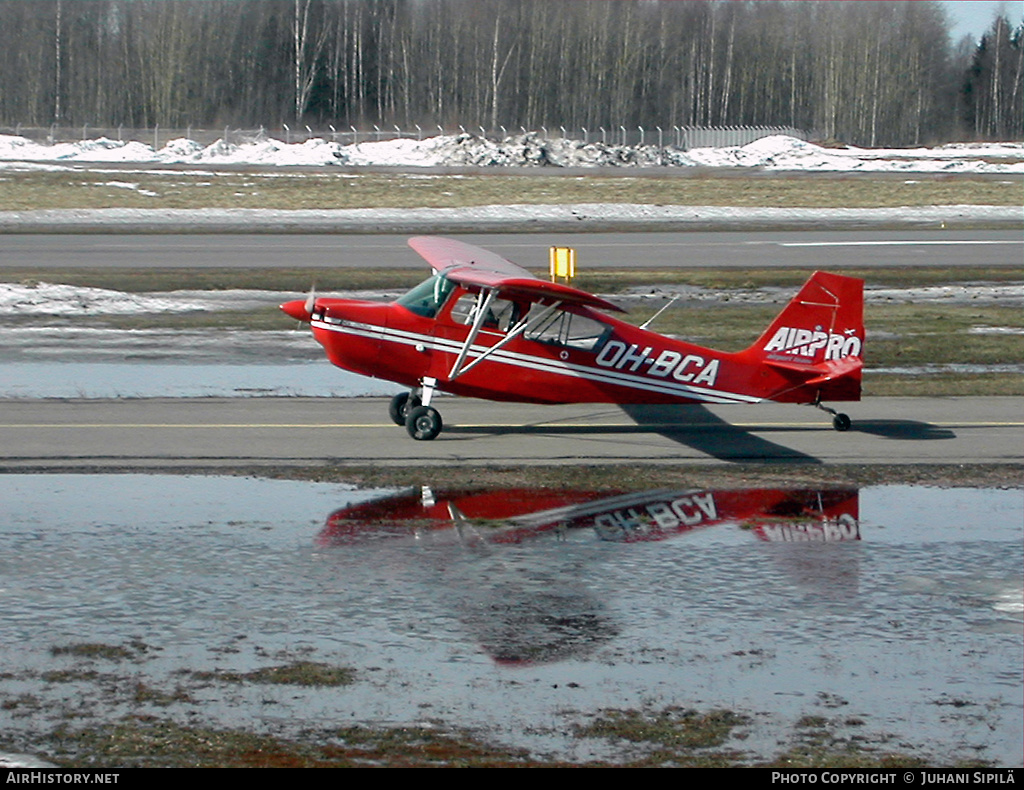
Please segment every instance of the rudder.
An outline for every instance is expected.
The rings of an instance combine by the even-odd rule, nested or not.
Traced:
[[[819,271],[813,274],[762,335],[748,350],[769,362],[811,366],[836,362],[851,357],[861,358],[864,340],[863,311],[863,279]]]

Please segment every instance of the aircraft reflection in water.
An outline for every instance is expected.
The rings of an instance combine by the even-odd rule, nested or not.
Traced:
[[[325,546],[367,546],[377,541],[404,538],[443,546],[445,539],[455,539],[455,545],[513,544],[544,537],[564,541],[592,530],[599,539],[622,542],[657,541],[705,527],[726,524],[747,528],[759,540],[820,543],[859,540],[859,493],[857,489],[793,490],[759,489],[737,490],[664,489],[641,492],[565,491],[520,488],[484,490],[421,488],[343,508],[331,514],[317,542]],[[436,569],[427,554],[419,566],[426,573],[438,572],[446,607],[457,612],[462,626],[484,653],[500,664],[517,666],[582,658],[621,635],[621,614],[610,610],[606,596],[596,593],[590,575],[580,573],[577,554],[568,559],[569,567],[552,568],[550,552],[529,559],[527,569],[509,560],[505,552],[473,552],[467,578],[453,584],[452,565]],[[856,556],[831,557],[801,552],[774,558],[795,585],[812,589],[817,600],[839,596],[845,601],[856,582]],[[689,584],[685,572],[678,584]],[[700,606],[691,596],[691,607]]]
[[[762,540],[831,542],[860,539],[858,489],[741,489],[737,490],[661,489],[641,492],[517,489],[431,491],[429,486],[337,510],[329,518],[319,541],[326,545],[353,543],[388,535],[410,535],[425,530],[446,530],[470,524],[477,526],[475,536],[494,543],[512,543],[545,533],[584,528],[592,528],[600,539],[625,542],[659,540],[695,529],[725,523],[739,523]]]

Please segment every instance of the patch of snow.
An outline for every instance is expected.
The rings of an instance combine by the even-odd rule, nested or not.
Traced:
[[[166,313],[237,311],[260,308],[273,307],[298,296],[294,293],[247,289],[203,290],[184,290],[143,293],[133,293],[97,288],[40,282],[31,284],[15,283],[0,283],[0,316],[71,316],[132,315]],[[364,299],[393,299],[400,295],[398,291],[375,290],[340,291],[319,295],[341,298]]]
[[[777,135],[760,139],[745,146],[697,149],[688,152],[690,158],[700,164],[717,167],[755,167],[773,170],[888,172],[961,172],[984,173],[1024,173],[1024,162],[991,163],[984,160],[989,157],[1023,158],[1024,154],[1019,144],[1014,143],[958,148],[922,149],[865,149],[852,147],[826,148],[788,136]]]
[[[1024,335],[1024,328],[1020,327],[975,326],[969,329],[968,334],[989,335]]]
[[[865,291],[865,302],[870,303],[892,302],[901,303],[939,302],[946,303],[955,303],[1018,304],[1024,307],[1024,286],[1016,284],[957,283],[948,285],[907,288],[868,287]]]
[[[103,289],[59,284],[40,283],[29,285],[10,283],[0,283],[0,315],[39,315],[62,316],[103,315],[124,315],[163,312],[189,312],[207,309],[202,301],[191,302],[166,295],[133,294]]]
[[[57,765],[46,761],[33,755],[13,753],[0,752],[0,768],[7,769],[25,769],[48,768],[58,768]]]
[[[104,186],[135,191],[144,196],[156,197],[159,194],[150,190],[142,189],[140,184],[135,182],[128,182],[113,180],[112,181],[100,182],[95,183],[98,186]]]
[[[938,363],[917,366],[895,367],[871,367],[871,373],[882,375],[888,374],[905,375],[931,375],[951,373],[962,375],[975,374],[1019,374],[1024,373],[1024,364],[993,364]]]
[[[948,285],[905,288],[896,287],[868,286],[864,294],[866,303],[965,304],[995,304],[1024,306],[1024,286],[1016,284],[968,283],[956,283]],[[617,297],[634,300],[661,299],[674,296],[685,302],[720,302],[766,304],[785,304],[793,295],[793,288],[769,287],[742,289],[715,289],[689,285],[663,284],[631,287]],[[1014,334],[1024,332],[1015,328],[977,327],[971,333]]]
[[[203,150],[203,146],[192,140],[185,138],[176,138],[165,144],[160,153],[168,159],[172,161],[177,161],[190,159],[200,154]]]

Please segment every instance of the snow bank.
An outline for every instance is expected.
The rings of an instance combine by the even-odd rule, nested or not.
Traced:
[[[826,148],[790,137],[778,135],[763,138],[747,145],[735,147],[694,149],[686,153],[694,163],[715,167],[762,168],[772,170],[891,172],[960,172],[983,173],[1024,173],[1024,145],[1017,143],[947,147],[932,149],[865,149],[852,147]],[[990,158],[999,158],[1023,160],[991,163]]]
[[[495,141],[469,134],[432,138],[425,141],[397,140],[375,142],[343,147],[341,151],[344,164],[356,165],[515,167],[548,166],[560,167],[671,166],[685,166],[696,164],[678,149],[661,149],[651,146],[620,146],[566,139],[547,139],[531,133]]]
[[[684,150],[673,147],[617,145],[557,138],[551,140],[529,132],[497,141],[470,134],[440,136],[422,140],[400,139],[344,145],[320,139],[291,144],[269,138],[237,144],[219,140],[207,147],[186,139],[173,139],[158,151],[141,142],[120,142],[104,138],[51,145],[38,144],[22,137],[0,136],[0,162],[81,162],[285,166],[516,167],[711,167],[822,171],[1024,173],[1024,143],[957,143],[934,148],[897,149],[827,148],[784,135],[769,136],[743,146]]]

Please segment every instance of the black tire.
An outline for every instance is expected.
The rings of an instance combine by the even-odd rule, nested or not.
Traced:
[[[410,393],[401,393],[393,397],[389,406],[389,416],[396,425],[401,426],[405,426],[409,411],[413,408],[420,405],[420,399]]]
[[[441,432],[443,425],[440,414],[434,408],[419,405],[409,411],[405,424],[407,431],[412,438],[422,441],[432,440]]]
[[[850,429],[852,422],[848,415],[842,413],[838,413],[833,418],[833,426],[836,431],[844,432]]]

